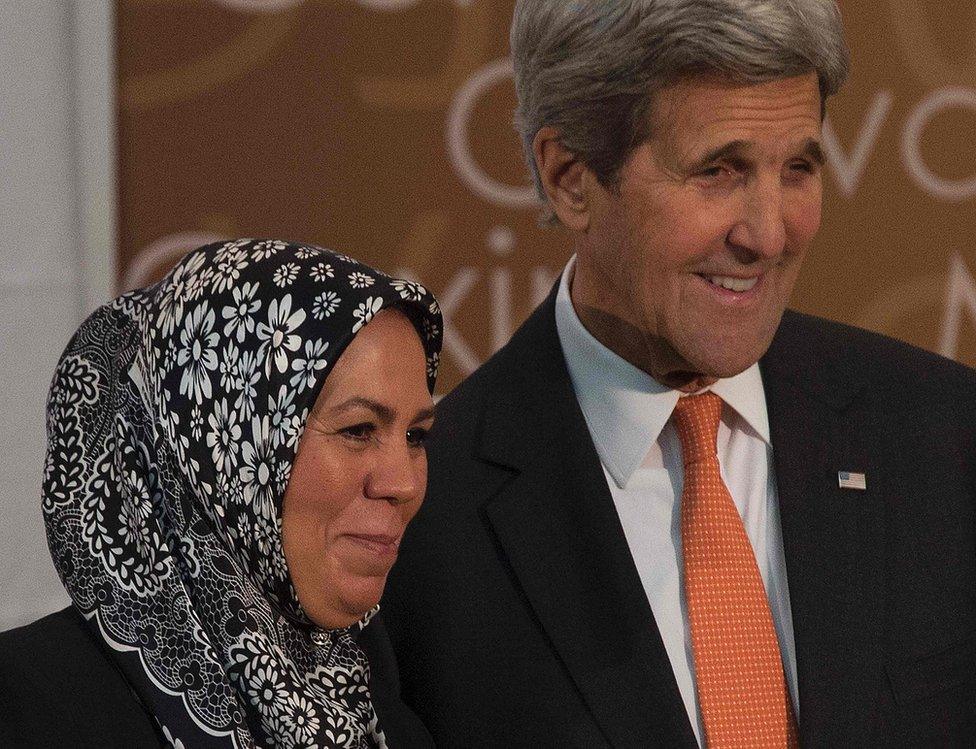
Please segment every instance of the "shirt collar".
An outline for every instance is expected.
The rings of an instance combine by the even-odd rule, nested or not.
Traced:
[[[620,487],[624,487],[666,425],[681,394],[659,383],[650,376],[616,354],[595,338],[581,323],[570,299],[570,282],[575,266],[575,255],[563,271],[555,303],[556,328],[575,392],[602,463]],[[709,388],[721,397],[741,419],[741,428],[748,428],[769,445],[769,424],[761,376],[757,363],[738,375],[717,381]]]

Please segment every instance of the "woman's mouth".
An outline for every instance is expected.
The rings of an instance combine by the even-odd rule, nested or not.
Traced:
[[[400,536],[396,536],[385,534],[356,534],[345,534],[350,541],[377,556],[383,558],[395,559],[400,543]]]

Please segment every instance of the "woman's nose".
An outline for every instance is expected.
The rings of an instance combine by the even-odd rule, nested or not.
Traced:
[[[400,504],[419,498],[425,490],[425,462],[416,453],[416,449],[405,443],[403,445],[391,446],[380,454],[366,478],[365,491],[367,498],[385,500],[395,504]]]

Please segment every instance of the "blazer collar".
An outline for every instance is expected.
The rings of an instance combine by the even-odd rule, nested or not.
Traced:
[[[860,370],[843,349],[844,336],[824,322],[788,312],[767,355],[761,361],[768,409],[796,647],[799,697],[800,744],[811,746],[847,745],[872,746],[880,742],[873,721],[877,699],[874,689],[883,682],[881,645],[882,639],[884,524],[882,496],[878,489],[878,469],[864,436],[871,431]],[[837,478],[840,471],[865,473],[868,482],[866,491],[842,489]]]
[[[693,748],[697,746],[663,645],[613,505],[604,474],[573,391],[556,333],[551,294],[500,354],[507,380],[493,387],[482,430],[480,454],[485,461],[515,469],[515,474],[486,504],[486,516],[528,602],[609,743],[615,746],[642,744]],[[664,709],[643,709],[649,703]]]
[[[759,363],[768,396],[771,390],[777,395],[795,393],[803,400],[816,401],[838,413],[842,412],[860,395],[867,385],[862,376],[863,369],[850,357],[857,355],[845,349],[842,335],[837,335],[843,326],[796,312],[787,310],[768,350]]]

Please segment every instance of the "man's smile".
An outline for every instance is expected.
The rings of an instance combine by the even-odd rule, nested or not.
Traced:
[[[766,272],[756,275],[746,276],[716,275],[705,273],[694,273],[693,275],[703,283],[699,284],[719,302],[725,304],[734,304],[739,306],[759,299],[768,285]]]

